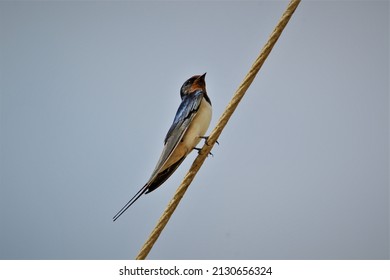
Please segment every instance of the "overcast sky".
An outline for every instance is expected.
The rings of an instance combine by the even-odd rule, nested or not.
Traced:
[[[0,259],[131,259],[136,256],[196,156],[191,154],[172,177],[159,189],[143,197],[113,224],[112,217],[147,181],[160,155],[165,137],[180,103],[179,89],[185,80],[193,75],[207,72],[207,89],[213,105],[213,127],[287,6],[288,1],[120,2],[33,2],[0,1],[0,54],[1,132]],[[149,259],[389,259],[389,1],[303,1],[219,139],[220,145],[215,147],[198,174],[150,254]]]

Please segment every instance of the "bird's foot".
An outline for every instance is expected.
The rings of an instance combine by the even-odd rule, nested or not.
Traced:
[[[198,154],[200,154],[201,148],[194,147],[193,149],[197,150],[198,152]],[[213,158],[215,156],[210,152],[209,151],[209,156],[210,154]]]
[[[208,145],[209,146],[208,142],[209,136],[199,136],[199,138],[204,139],[207,146]],[[217,143],[219,146],[219,142],[218,141],[214,142]]]

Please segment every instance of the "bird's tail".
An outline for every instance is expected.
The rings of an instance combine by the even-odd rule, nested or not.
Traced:
[[[113,221],[116,221],[129,207],[139,199],[141,195],[143,195],[146,191],[147,193],[148,188],[148,184],[144,184],[146,185],[140,189],[123,207],[122,208],[113,218]]]

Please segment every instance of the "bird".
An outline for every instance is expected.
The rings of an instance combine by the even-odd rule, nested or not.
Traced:
[[[114,222],[134,203],[144,194],[152,192],[164,183],[175,171],[184,160],[189,153],[194,149],[201,150],[195,147],[203,138],[207,141],[206,133],[211,121],[212,113],[212,108],[211,101],[207,93],[205,80],[206,72],[202,75],[195,75],[186,80],[183,84],[180,90],[181,103],[177,111],[172,124],[165,137],[163,150],[154,170],[146,184],[131,198],[113,218]]]

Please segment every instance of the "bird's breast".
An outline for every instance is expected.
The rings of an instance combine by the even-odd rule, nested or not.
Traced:
[[[205,136],[211,120],[212,114],[212,108],[210,104],[203,98],[197,113],[192,121],[183,137],[181,145],[187,149],[187,153],[191,152],[194,147],[199,143],[201,139],[200,137]]]

